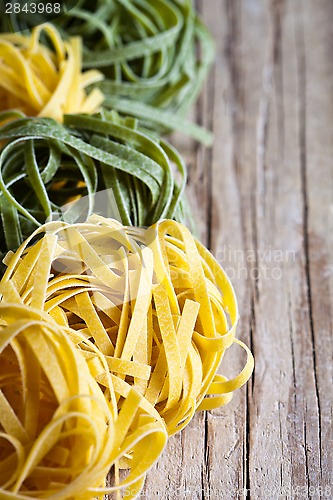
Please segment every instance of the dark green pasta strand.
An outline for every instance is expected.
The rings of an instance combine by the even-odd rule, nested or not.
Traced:
[[[47,219],[51,216],[51,206],[50,201],[48,197],[46,189],[40,174],[35,154],[34,145],[34,141],[32,140],[25,143],[25,154],[24,156],[26,172],[30,180],[31,186],[36,195],[37,198],[42,206]]]
[[[102,163],[101,166],[104,183],[106,189],[112,189],[117,205],[117,206],[122,222],[127,225],[131,225],[131,221],[130,208],[127,204],[129,199],[124,198],[120,185],[117,172],[115,168],[111,166],[106,165]]]
[[[32,216],[31,212],[21,205],[16,199],[8,188],[8,184],[3,176],[0,167],[0,189],[2,193],[5,200],[35,225],[38,225],[38,221]],[[21,142],[21,139],[17,139],[7,145],[2,151],[0,157],[0,166],[6,161],[6,157],[10,152],[14,150],[19,142]],[[23,156],[22,166],[25,166],[24,159],[24,153]],[[26,195],[26,191],[22,191],[22,195]],[[11,184],[13,180],[11,177]],[[27,177],[27,174],[23,178]],[[1,207],[3,205],[1,202]]]
[[[5,197],[1,197],[0,199],[1,221],[5,240],[7,244],[7,249],[16,249],[21,244],[22,240],[22,235],[20,227],[18,211],[16,207],[9,202]]]
[[[57,171],[60,161],[61,156],[61,152],[57,146],[55,145],[57,144],[50,143],[49,146],[49,156],[48,161],[44,169],[41,173],[41,178],[44,184],[47,184],[53,177]]]

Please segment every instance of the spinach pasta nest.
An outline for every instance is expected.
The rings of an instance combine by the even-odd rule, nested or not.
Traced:
[[[83,214],[76,215],[75,210],[69,212],[71,218],[66,220],[73,223],[78,219],[78,215],[88,217],[94,210],[94,195],[106,189],[106,194],[103,200],[102,215],[112,216],[127,225],[147,226],[162,218],[174,218],[180,221],[185,221],[189,213],[183,194],[186,181],[186,170],[184,162],[175,149],[162,139],[157,139],[138,127],[136,120],[131,118],[121,118],[114,112],[104,112],[96,116],[74,115],[64,116],[64,125],[47,118],[20,118],[0,127],[0,141],[2,148],[0,155],[0,207],[1,215],[0,230],[1,252],[15,250],[40,224],[63,215],[61,207],[82,197],[87,198],[87,207]],[[3,113],[2,120],[13,119],[13,113]]]
[[[209,32],[197,14],[191,0],[79,0],[75,7],[62,16],[54,19],[53,23],[61,32],[64,37],[82,37],[83,45],[83,69],[97,69],[104,74],[104,81],[97,84],[105,96],[103,105],[125,114],[140,118],[144,124],[162,133],[175,129],[183,131],[206,144],[211,144],[212,135],[203,128],[184,119],[188,110],[197,98],[214,58],[214,46]],[[20,16],[13,15],[11,19],[17,29],[30,28],[36,24],[36,14]],[[5,31],[9,29],[3,19],[1,28]]]

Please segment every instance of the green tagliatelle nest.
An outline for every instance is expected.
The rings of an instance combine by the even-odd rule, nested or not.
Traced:
[[[174,129],[183,131],[206,144],[211,144],[212,135],[203,128],[184,120],[187,111],[197,98],[214,57],[214,46],[209,32],[196,13],[192,0],[101,0],[94,2],[87,0],[79,0],[75,8],[70,10],[66,15],[54,19],[53,23],[61,30],[64,36],[81,36],[83,40],[83,68],[98,68],[105,76],[105,80],[98,85],[105,95],[104,105],[123,113],[138,117],[148,126],[163,133]],[[15,30],[22,29],[36,25],[36,14],[14,15],[10,19]],[[2,31],[9,29],[4,18],[0,23]]]
[[[2,146],[0,157],[0,208],[1,212],[0,231],[1,252],[15,249],[42,223],[62,216],[62,207],[76,199],[86,196],[88,201],[85,213],[68,211],[66,221],[75,222],[81,216],[88,217],[94,210],[94,193],[107,190],[103,199],[102,214],[119,218],[124,225],[147,226],[162,218],[173,218],[180,221],[186,220],[186,204],[183,195],[186,178],[186,169],[183,161],[174,148],[164,141],[155,139],[138,128],[135,119],[122,119],[115,113],[105,113],[97,116],[67,115],[63,126],[50,118],[20,118],[0,128],[0,142]],[[2,118],[10,118],[10,113],[6,113]]]

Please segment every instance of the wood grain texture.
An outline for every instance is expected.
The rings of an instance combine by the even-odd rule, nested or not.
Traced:
[[[215,136],[214,148],[207,150],[178,135],[174,141],[186,157],[190,172],[188,194],[195,209],[201,237],[228,272],[236,289],[241,316],[237,335],[250,345],[256,358],[255,373],[246,387],[238,391],[228,407],[198,415],[182,433],[171,438],[163,456],[148,476],[142,497],[148,500],[163,499],[224,500],[240,498],[266,499],[333,498],[333,429],[332,425],[333,371],[332,309],[333,305],[333,6],[332,0],[198,0],[197,4],[216,41],[217,55],[215,64],[196,110],[196,119],[213,129]],[[236,374],[244,362],[243,354],[235,346],[223,362],[222,371],[229,376]]]

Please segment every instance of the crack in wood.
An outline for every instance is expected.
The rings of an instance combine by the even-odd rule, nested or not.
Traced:
[[[304,431],[304,444],[305,460],[306,478],[307,482],[307,486],[308,498],[311,498],[310,494],[309,471],[308,455],[307,450],[307,438],[306,421],[306,417],[304,420],[303,433]]]
[[[251,485],[250,462],[250,446],[251,428],[250,409],[249,394],[248,396],[249,390],[247,385],[246,390],[246,411],[245,434],[245,443],[244,458],[245,464],[244,471],[245,469],[244,487],[245,497],[251,499],[252,495],[251,494]]]
[[[303,205],[303,233],[305,265],[305,272],[306,280],[309,323],[311,335],[313,370],[315,389],[316,401],[318,413],[318,429],[319,451],[320,475],[322,470],[322,463],[321,452],[322,448],[321,437],[321,413],[320,398],[317,375],[317,364],[315,344],[315,334],[312,305],[312,292],[310,266],[309,231],[309,205],[308,194],[307,171],[307,133],[306,94],[306,88],[307,84],[306,79],[307,72],[306,67],[306,56],[304,30],[303,23],[299,22],[296,26],[296,40],[299,81],[299,133],[300,155],[301,181],[301,186]],[[306,458],[307,460],[307,450],[305,447]]]

